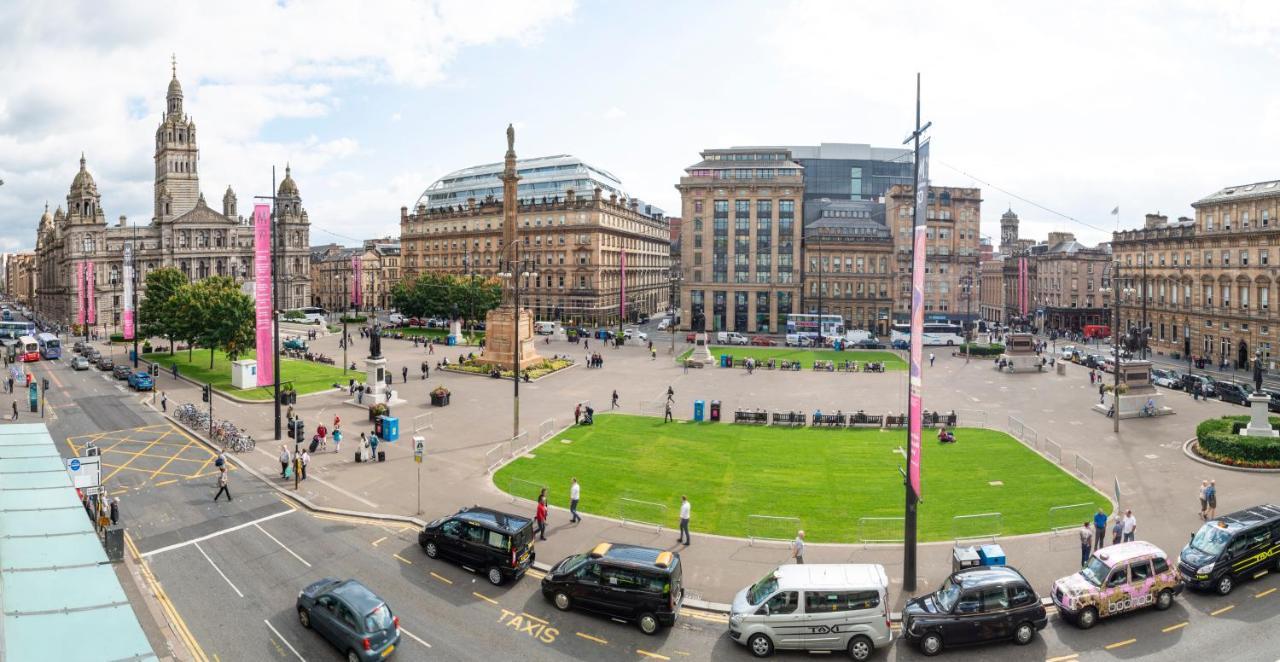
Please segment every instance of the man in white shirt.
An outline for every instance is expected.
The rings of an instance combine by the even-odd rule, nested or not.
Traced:
[[[678,543],[682,543],[690,546],[691,542],[689,531],[689,523],[691,512],[691,506],[686,496],[682,495],[681,499],[682,501],[680,511],[680,535],[678,538]]]
[[[1136,519],[1133,515],[1131,509],[1126,509],[1123,521],[1123,542],[1135,541],[1136,523]]]
[[[1081,549],[1081,567],[1084,567],[1088,562],[1093,548],[1092,544],[1093,538],[1093,534],[1089,520],[1085,521],[1078,533],[1079,534]]]
[[[800,564],[804,564],[804,537],[805,535],[803,530],[799,530],[796,537],[793,541],[791,545],[792,556],[795,563]]]
[[[580,517],[577,513],[577,508],[580,497],[580,486],[575,476],[571,479],[570,498],[570,503],[571,523],[575,523],[581,521]]]

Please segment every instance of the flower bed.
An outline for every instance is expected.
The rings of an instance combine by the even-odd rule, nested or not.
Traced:
[[[536,379],[571,366],[573,362],[566,359],[556,359],[552,360],[546,360],[541,363],[532,365],[523,371],[531,379]],[[457,372],[464,372],[482,375],[489,375],[493,368],[487,364],[478,364],[473,362],[458,364],[451,364],[445,369]],[[510,378],[513,374],[511,370],[502,370],[500,374],[504,378]]]
[[[1226,416],[1215,419],[1207,419],[1199,424],[1196,431],[1197,445],[1196,452],[1207,459],[1226,465],[1253,468],[1280,468],[1280,439],[1268,437],[1250,437],[1238,435],[1238,431],[1248,425],[1249,416]],[[1273,429],[1280,429],[1280,417],[1269,417],[1269,421]]]

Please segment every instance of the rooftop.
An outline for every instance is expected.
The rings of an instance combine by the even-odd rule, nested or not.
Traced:
[[[1192,207],[1231,201],[1258,199],[1268,197],[1280,196],[1280,180],[1233,186],[1228,186],[1193,203]]]

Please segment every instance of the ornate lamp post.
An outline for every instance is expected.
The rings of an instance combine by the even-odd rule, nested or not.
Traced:
[[[519,241],[504,246],[504,256],[508,250],[513,255],[508,259],[502,260],[499,268],[498,277],[510,283],[514,313],[514,323],[512,329],[513,412],[513,425],[512,440],[516,439],[519,435],[519,385],[521,377],[521,351],[520,344],[521,298],[520,283],[537,277],[536,267],[532,261],[519,255]]]
[[[671,334],[671,342],[669,353],[674,355],[675,345],[675,339],[677,330],[676,315],[678,310],[674,305],[679,284],[683,279],[681,274],[676,265],[673,265],[669,272],[669,306],[673,312],[671,322],[668,329]]]
[[[1113,363],[1114,380],[1113,385],[1113,431],[1118,434],[1120,417],[1119,399],[1120,371],[1120,340],[1117,334],[1120,326],[1121,318],[1121,308],[1123,300],[1134,295],[1136,291],[1130,286],[1123,286],[1119,278],[1120,264],[1117,259],[1108,267],[1111,274],[1109,284],[1101,289],[1102,294],[1111,296],[1114,323],[1112,327]]]

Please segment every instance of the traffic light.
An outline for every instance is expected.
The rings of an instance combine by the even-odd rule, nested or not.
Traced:
[[[48,378],[42,378],[42,391],[47,391],[49,388],[49,382]]]
[[[305,443],[305,438],[306,430],[302,419],[298,418],[294,420],[295,426],[293,430],[296,443],[301,444]]]
[[[202,385],[202,402],[210,402],[210,385]]]

